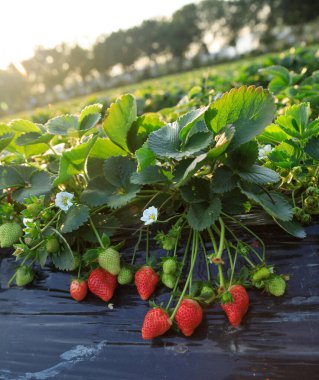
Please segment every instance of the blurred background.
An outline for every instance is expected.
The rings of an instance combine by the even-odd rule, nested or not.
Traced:
[[[149,1],[143,0],[125,0],[110,1],[96,0],[2,0],[0,7],[1,12],[0,35],[1,52],[0,59],[0,117],[103,90],[151,78],[238,59],[243,56],[256,55],[271,51],[278,51],[291,46],[313,44],[319,42],[319,1],[309,0],[205,0],[198,1],[176,0]]]

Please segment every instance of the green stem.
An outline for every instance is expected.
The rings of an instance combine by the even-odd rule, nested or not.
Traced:
[[[134,248],[133,257],[132,255],[131,265],[133,265],[135,261],[136,254],[139,247],[141,241],[142,235],[143,230],[141,229],[140,228],[139,236],[138,240]]]
[[[198,231],[195,231],[193,237],[192,253],[191,258],[191,262],[190,267],[193,268],[195,264],[197,254],[198,250],[198,235],[199,235]],[[192,277],[193,271],[194,270],[190,270],[190,274],[189,289],[189,293],[190,295],[192,291],[193,275]]]
[[[261,245],[262,249],[262,260],[265,261],[266,249],[265,245],[261,238],[250,229],[238,220],[227,214],[222,212],[223,216],[224,215],[231,220],[239,225],[253,236],[258,240]]]
[[[147,233],[146,242],[146,263],[148,263],[149,257],[149,227],[147,227],[146,235]]]
[[[185,249],[181,265],[178,276],[176,280],[175,285],[171,293],[171,294],[170,298],[166,307],[166,309],[168,309],[174,297],[174,295],[176,291],[185,263],[191,240],[193,232],[193,231],[191,228],[189,235],[187,243]]]
[[[91,218],[91,217],[89,218],[91,226],[97,239],[99,243],[102,248],[105,248],[103,243],[97,230]]]
[[[79,266],[77,278],[79,279],[81,274],[82,261],[80,261],[80,265]]]
[[[166,223],[176,218],[181,216],[181,215],[185,216],[182,214],[177,214],[167,219],[162,221],[158,220],[155,222],[160,223]]]
[[[210,283],[211,278],[210,271],[210,267],[209,262],[207,256],[207,251],[205,245],[205,244],[201,235],[199,233],[199,239],[204,253],[204,257],[206,265],[207,273],[207,279]]]
[[[234,265],[230,250],[229,244],[226,241],[226,244],[225,244],[228,255],[229,261],[230,262],[231,270],[233,270]]]
[[[29,249],[31,250],[29,251],[32,251],[36,249],[40,246],[46,241],[42,240],[40,241],[42,242],[40,242],[33,247]]]
[[[225,226],[227,230],[239,244],[242,244],[249,248],[249,250],[250,250],[256,255],[259,260],[263,263],[265,262],[259,254],[255,249],[245,242],[239,239],[231,229],[227,226]]]
[[[194,265],[196,261],[196,257],[198,252],[198,245],[197,247],[197,251],[193,244],[192,249],[192,260],[190,269],[184,288],[177,304],[175,307],[173,312],[171,316],[170,317],[171,321],[173,321],[177,312],[178,309],[183,299],[187,289],[191,280],[192,273],[194,269]],[[193,243],[197,241],[198,244],[198,239],[197,239],[193,237]],[[198,234],[198,232],[196,231],[194,231],[194,235]]]
[[[56,219],[59,217],[62,211],[63,210],[59,210],[55,215],[41,230],[42,234],[50,225],[51,227],[51,225],[55,220]]]
[[[214,252],[214,253],[218,253],[216,252],[218,251],[216,241],[214,236],[213,233],[210,228],[207,230],[210,236],[211,241],[213,246]]]
[[[61,239],[64,243],[68,249],[70,253],[72,256],[73,258],[73,253],[68,243],[61,233],[54,228],[52,226],[52,229]]]
[[[232,285],[233,278],[236,265],[237,257],[237,251],[236,249],[235,257],[233,262],[233,266],[232,268],[230,280],[229,287],[233,286]]]
[[[255,268],[255,264],[248,258],[249,257],[243,256],[246,261],[254,268]]]

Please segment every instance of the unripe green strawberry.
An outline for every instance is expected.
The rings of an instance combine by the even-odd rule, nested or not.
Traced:
[[[18,242],[19,238],[23,235],[23,232],[21,227],[18,223],[14,222],[9,222],[2,224],[0,227],[0,247],[2,248],[6,248],[11,247],[14,243]]]
[[[164,250],[173,250],[175,246],[176,242],[176,238],[168,236],[167,236],[163,239],[162,244],[162,246]]]
[[[165,286],[170,289],[173,289],[175,285],[176,281],[176,277],[174,275],[170,274],[163,273],[162,277],[162,281]]]
[[[22,266],[20,267],[19,267],[16,273],[16,282],[17,286],[24,286],[33,281],[34,277],[34,273],[30,267],[26,266]]]
[[[253,282],[260,282],[262,280],[269,278],[271,274],[270,269],[266,267],[263,267],[259,269],[253,274],[252,279]]]
[[[51,254],[53,253],[57,253],[60,249],[60,245],[58,240],[57,238],[53,236],[47,240],[46,247],[47,252]]]
[[[69,267],[69,271],[73,271],[77,269],[78,269],[79,266],[81,262],[81,257],[79,253],[73,252],[73,262],[70,268]]]
[[[212,297],[215,293],[212,287],[208,285],[204,285],[201,290],[200,292],[200,296],[203,297],[208,298]]]
[[[120,254],[114,249],[110,247],[100,253],[98,259],[99,265],[113,275],[118,275],[120,271]]]
[[[171,258],[166,259],[163,263],[162,268],[163,266],[163,272],[166,274],[174,274],[176,272],[177,268],[177,264],[175,259],[171,257]]]
[[[131,283],[133,279],[133,273],[132,269],[126,266],[125,266],[121,268],[120,271],[118,275],[118,279],[117,279],[119,284],[124,285]]]
[[[266,289],[271,295],[278,296],[282,296],[285,292],[286,287],[286,283],[284,279],[281,277],[277,275],[273,275],[266,283]]]

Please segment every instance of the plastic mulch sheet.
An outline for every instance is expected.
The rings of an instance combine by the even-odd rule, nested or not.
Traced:
[[[294,239],[274,227],[261,227],[257,231],[266,242],[268,261],[276,265],[279,272],[292,274],[287,294],[279,299],[257,291],[250,291],[251,305],[249,311],[240,328],[231,329],[220,306],[206,308],[204,321],[191,338],[186,338],[174,331],[150,342],[142,340],[140,330],[143,318],[149,307],[147,302],[141,301],[133,286],[118,288],[112,301],[113,309],[90,294],[83,303],[77,303],[70,298],[68,288],[71,275],[46,268],[32,286],[20,289],[14,286],[8,289],[6,284],[13,271],[14,261],[8,254],[0,253],[0,273],[1,277],[0,300],[0,379],[6,380],[47,379],[95,379],[184,379],[312,379],[319,378],[319,225],[313,225],[307,228],[308,237],[303,240]],[[168,294],[162,287],[156,294],[156,300],[165,300]],[[205,273],[205,263],[197,268],[198,276]]]

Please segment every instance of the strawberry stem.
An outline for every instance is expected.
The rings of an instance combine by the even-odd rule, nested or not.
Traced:
[[[192,249],[192,253],[191,257],[192,257],[190,270],[189,271],[188,276],[181,295],[170,317],[170,320],[173,321],[177,312],[178,309],[183,299],[187,289],[191,280],[191,278],[194,268],[194,264],[195,264],[198,251],[198,231],[194,230],[193,240]]]
[[[133,257],[132,255],[131,265],[133,265],[135,261],[136,254],[139,247],[141,241],[142,235],[143,230],[141,228],[139,232],[139,237],[137,242],[134,248]]]
[[[101,247],[101,248],[105,248],[100,236],[93,222],[91,217],[89,218],[91,226],[96,237]]]
[[[205,244],[201,235],[199,233],[199,237],[204,254],[205,264],[206,262],[207,276],[207,280],[210,281],[211,279],[210,271],[210,267],[209,262],[207,256],[207,251],[205,245]]]
[[[220,228],[221,226],[220,233],[220,242],[218,250],[216,257],[217,259],[221,259],[222,254],[224,249],[225,237],[225,226],[223,221],[222,218],[219,218]],[[225,284],[223,272],[222,268],[222,264],[218,264],[218,268],[220,287],[223,288],[224,288]]]
[[[147,235],[146,238],[146,263],[148,263],[149,257],[149,227],[147,227],[146,234]]]
[[[176,281],[169,300],[167,304],[166,309],[168,310],[171,303],[175,294],[180,278],[185,264],[186,259],[188,252],[193,231],[191,228],[189,235],[185,249],[181,265],[178,276],[176,279]]]
[[[231,229],[226,225],[225,226],[228,231],[239,244],[245,245],[248,249],[254,253],[261,262],[262,263],[264,263],[265,262],[259,254],[255,249],[245,242],[239,239]]]
[[[258,240],[261,245],[262,249],[262,261],[265,261],[266,249],[265,245],[262,239],[250,229],[242,223],[237,219],[227,214],[222,212],[222,214],[231,220],[239,225],[253,236]]]

